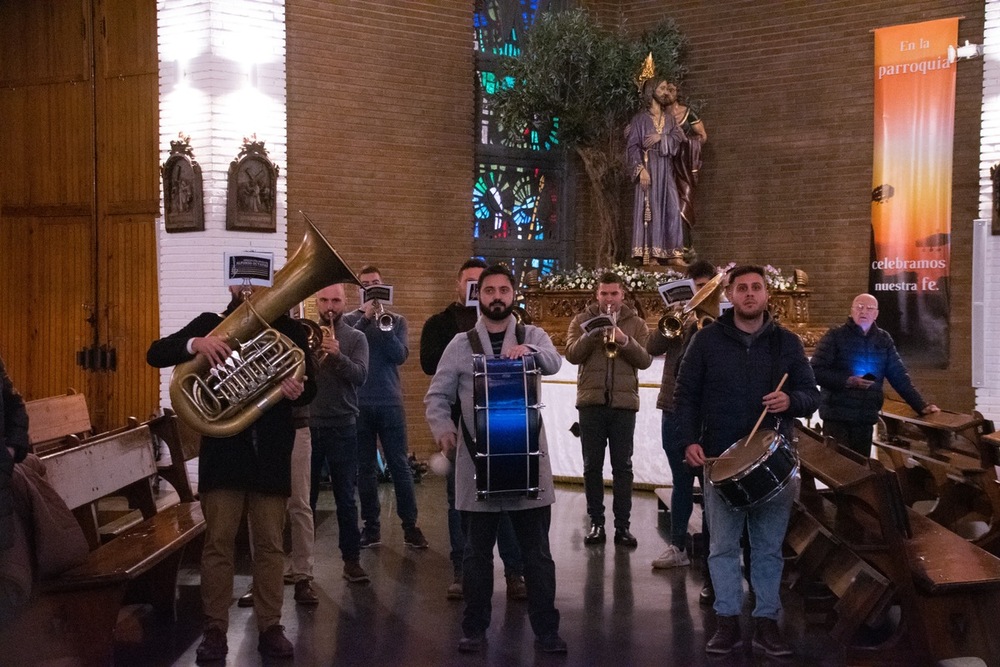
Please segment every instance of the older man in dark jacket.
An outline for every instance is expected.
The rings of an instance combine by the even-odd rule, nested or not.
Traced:
[[[820,415],[823,421],[823,433],[867,458],[870,454],[873,429],[884,401],[883,384],[886,379],[916,413],[925,415],[940,411],[938,407],[924,400],[913,384],[889,333],[877,327],[878,302],[871,294],[860,294],[853,300],[849,319],[843,325],[830,329],[819,342],[811,362],[821,393]]]
[[[694,336],[681,364],[674,397],[679,437],[686,444],[685,461],[692,466],[704,466],[708,457],[717,457],[753,431],[763,409],[767,414],[760,428],[777,430],[790,439],[794,417],[807,417],[815,411],[820,396],[800,339],[774,322],[767,310],[768,292],[762,267],[743,266],[732,269],[726,293],[734,307]],[[712,483],[705,487],[705,501],[710,531],[709,568],[716,595],[714,606],[718,621],[717,630],[706,646],[708,653],[726,654],[741,644],[739,617],[743,601],[740,539],[746,526],[751,544],[751,580],[755,594],[753,645],[773,657],[793,653],[782,637],[777,622],[781,607],[779,592],[783,566],[782,547],[792,504],[798,489],[798,477],[793,475],[785,486],[775,488],[772,496],[748,507],[731,507]]]

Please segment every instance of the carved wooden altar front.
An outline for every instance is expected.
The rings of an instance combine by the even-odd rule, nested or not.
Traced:
[[[524,292],[525,302],[524,307],[533,324],[540,326],[548,333],[559,352],[564,353],[570,323],[575,315],[581,312],[594,298],[593,290],[547,290],[532,288]],[[809,355],[826,329],[809,326],[809,300],[812,290],[804,289],[770,291],[769,308],[772,315],[778,322],[798,335],[802,341]],[[658,293],[651,291],[632,294],[626,301],[634,307],[637,300],[651,330],[655,328],[666,310],[666,305]]]

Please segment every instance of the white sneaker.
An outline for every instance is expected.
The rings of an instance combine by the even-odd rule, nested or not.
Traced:
[[[690,561],[685,552],[674,545],[669,545],[665,551],[655,560],[651,563],[654,569],[666,569],[690,565]]]

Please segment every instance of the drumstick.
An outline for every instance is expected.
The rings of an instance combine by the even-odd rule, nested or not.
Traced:
[[[744,447],[752,440],[767,413],[767,408],[765,408],[758,419],[750,434],[746,439],[743,444]],[[786,372],[782,377],[775,391],[776,392],[780,391],[789,374]]]

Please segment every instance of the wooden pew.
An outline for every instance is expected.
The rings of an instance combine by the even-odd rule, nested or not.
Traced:
[[[799,577],[823,580],[837,598],[836,619],[831,632],[847,645],[848,664],[891,665],[930,665],[947,658],[978,657],[993,665],[1000,654],[1000,634],[994,629],[1000,614],[1000,559],[905,506],[894,474],[875,460],[864,460],[827,443],[811,430],[798,429],[798,448],[802,472],[802,492],[794,510],[785,544],[794,552]],[[855,632],[863,625],[883,630],[878,640],[862,645]]]
[[[166,446],[170,456],[170,464],[158,464],[158,474],[173,486],[182,502],[193,502],[197,497],[196,491],[192,488],[187,474],[186,463],[199,455],[201,436],[182,422],[172,410],[165,408],[161,414],[146,422],[153,436]]]
[[[29,442],[35,454],[42,456],[47,452],[57,448],[79,444],[80,440],[91,436],[93,432],[85,396],[70,388],[65,395],[49,397],[26,402],[25,406],[29,419]]]
[[[174,620],[177,573],[184,547],[204,531],[204,520],[199,502],[185,502],[157,511],[150,484],[156,472],[150,427],[143,425],[111,436],[94,438],[74,447],[60,450],[45,458],[48,479],[75,514],[92,548],[87,561],[52,580],[41,582],[28,608],[0,637],[0,651],[4,664],[31,664],[73,655],[85,665],[107,665],[112,661],[114,630],[120,608],[127,602],[147,602],[163,618]],[[142,512],[143,520],[106,544],[99,544],[94,502],[110,494],[124,494]]]
[[[879,459],[897,473],[904,502],[911,507],[921,501],[930,501],[931,509],[926,516],[1000,557],[1000,485],[995,467],[998,463],[997,448],[991,445],[987,437],[993,430],[993,424],[978,413],[966,415],[945,411],[924,416],[918,415],[906,404],[897,400],[887,399],[881,412],[881,424],[875,441]]]

